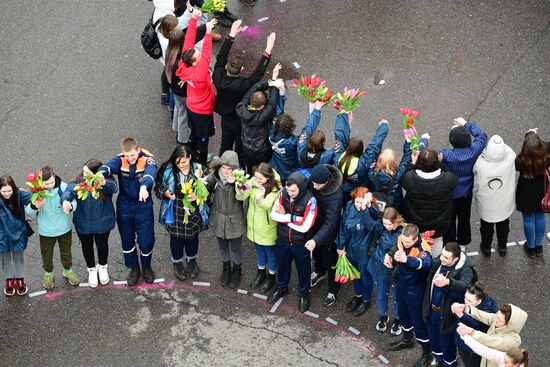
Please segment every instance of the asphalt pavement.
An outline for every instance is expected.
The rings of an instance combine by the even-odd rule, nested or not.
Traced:
[[[489,135],[498,134],[517,152],[527,129],[537,126],[542,137],[550,140],[550,4],[546,1],[400,1],[259,0],[255,7],[246,7],[234,0],[228,2],[231,11],[242,17],[249,29],[237,38],[234,48],[244,50],[247,57],[245,71],[251,71],[263,50],[268,33],[278,33],[271,68],[277,61],[283,64],[282,76],[288,80],[303,74],[317,73],[338,91],[345,86],[367,88],[367,97],[355,113],[351,133],[368,141],[382,117],[390,120],[390,133],[385,144],[398,150],[402,144],[400,106],[420,110],[419,131],[431,133],[431,147],[448,147],[448,132],[455,117],[462,116],[479,124]],[[201,235],[198,284],[174,280],[166,231],[156,225],[157,242],[152,263],[160,283],[133,289],[113,284],[93,290],[86,287],[72,288],[63,282],[56,253],[56,289],[44,295],[0,299],[0,365],[32,366],[91,365],[105,366],[198,365],[246,366],[297,365],[381,366],[412,366],[421,350],[393,353],[385,347],[396,338],[374,330],[378,317],[374,307],[364,317],[354,318],[343,310],[353,291],[347,285],[335,305],[327,309],[322,305],[326,284],[313,288],[311,315],[298,314],[295,290],[274,310],[247,286],[255,273],[254,248],[246,241],[244,278],[240,291],[220,288],[218,280],[221,269],[216,241],[208,231]],[[106,160],[118,153],[119,140],[132,135],[164,162],[176,144],[167,108],[159,104],[161,64],[141,51],[139,37],[152,11],[152,3],[144,0],[100,2],[57,0],[41,2],[21,1],[4,3],[0,15],[0,118],[1,174],[11,174],[21,186],[27,173],[49,163],[65,181],[74,177],[84,162],[91,158]],[[535,367],[548,365],[550,350],[543,335],[550,329],[548,285],[550,249],[545,245],[545,258],[528,259],[518,243],[524,239],[520,214],[512,214],[508,256],[484,258],[474,253],[479,250],[479,218],[472,207],[473,242],[468,246],[479,275],[499,303],[514,303],[530,314],[521,336]],[[43,272],[36,234],[26,250],[27,278],[31,293],[40,291]],[[126,279],[117,230],[111,236],[109,267],[113,281]],[[286,109],[302,127],[307,117],[307,104],[290,89]],[[86,267],[75,234],[73,244],[74,268],[85,281]],[[324,108],[321,126],[330,137],[336,111]],[[216,153],[221,133],[218,128],[210,150]]]

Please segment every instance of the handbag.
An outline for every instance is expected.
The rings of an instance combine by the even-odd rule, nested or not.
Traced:
[[[159,59],[162,55],[162,50],[157,34],[156,29],[159,24],[162,21],[163,17],[159,18],[157,21],[153,23],[153,13],[149,21],[146,25],[141,35],[141,45],[144,50],[151,58],[155,59]]]
[[[544,185],[545,193],[541,203],[542,211],[546,213],[550,213],[550,169],[547,169],[545,173],[544,180]]]

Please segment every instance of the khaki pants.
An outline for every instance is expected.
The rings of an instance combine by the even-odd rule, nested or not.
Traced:
[[[68,270],[72,268],[72,232],[70,231],[65,234],[60,236],[54,237],[39,236],[42,259],[43,263],[43,267],[46,272],[52,272],[54,268],[53,263],[54,248],[57,241],[59,243],[60,253],[61,262],[64,268]]]

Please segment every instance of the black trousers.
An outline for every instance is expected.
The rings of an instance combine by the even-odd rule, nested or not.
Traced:
[[[444,244],[451,242],[457,242],[459,245],[464,246],[468,245],[471,241],[471,233],[470,218],[472,199],[472,192],[469,195],[464,197],[453,199],[453,208],[451,220],[451,225],[449,230],[443,237]]]
[[[467,352],[460,348],[457,348],[461,359],[465,367],[479,367],[481,362],[481,356],[480,356],[473,352]]]
[[[108,240],[110,232],[103,233],[99,234],[83,234],[76,232],[81,242],[83,254],[88,268],[92,268],[96,266],[94,248],[94,241],[97,247],[98,257],[98,263],[101,265],[106,265],[109,251]]]
[[[188,108],[187,110],[188,114],[188,122],[191,129],[191,133],[189,141],[190,146],[197,152],[199,163],[206,165],[207,162],[208,152],[209,137],[215,134],[214,125],[213,114],[199,114],[192,111]]]
[[[335,282],[335,274],[336,270],[331,268],[336,265],[338,259],[338,255],[336,249],[336,245],[333,243],[328,245],[317,245],[313,251],[314,267],[316,273],[322,275],[327,273],[328,283],[328,292],[330,293],[337,294],[340,289],[341,283]]]
[[[241,133],[241,122],[238,117],[234,118],[228,118],[222,117],[221,125],[222,131],[221,143],[220,147],[219,156],[220,156],[227,150],[233,150],[237,153],[241,167],[244,166],[244,162],[242,142]]]
[[[243,157],[244,163],[244,167],[247,173],[252,175],[252,168],[258,165],[263,162],[264,162],[268,163],[271,159],[272,155],[272,149],[270,148],[266,153],[258,155],[251,152],[244,151]]]
[[[481,244],[482,248],[487,250],[491,249],[492,242],[494,233],[494,227],[496,227],[497,243],[499,248],[506,249],[508,239],[509,229],[509,219],[500,222],[494,223],[485,222],[482,218],[480,221],[480,232],[482,240]]]
[[[170,91],[170,84],[168,81],[165,70],[167,69],[163,68],[161,76],[161,82],[162,94],[168,94]]]

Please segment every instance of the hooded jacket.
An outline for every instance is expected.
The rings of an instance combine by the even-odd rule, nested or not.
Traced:
[[[375,205],[372,205],[364,211],[358,210],[353,201],[349,201],[346,205],[343,214],[337,239],[337,249],[341,250],[344,249],[350,258],[358,264],[368,264],[369,258],[368,251],[370,243],[375,239],[376,234],[375,229],[378,221],[380,221],[378,210]]]
[[[458,317],[459,322],[476,330],[483,332],[487,332],[489,326],[484,324],[466,313],[463,313],[462,317]],[[486,294],[482,302],[476,307],[478,310],[496,314],[498,310],[498,304],[495,299],[490,296],[491,295]],[[455,342],[458,348],[460,348],[468,352],[472,352],[472,350],[467,346],[462,338],[455,332]]]
[[[378,242],[375,250],[369,260],[367,269],[375,281],[378,279],[391,279],[393,269],[387,268],[384,264],[385,255],[387,254],[392,247],[396,246],[399,235],[402,233],[403,227],[400,226],[391,231],[386,230],[381,221],[378,222],[375,230],[377,234]]]
[[[277,230],[277,235],[278,239],[292,245],[304,245],[307,241],[313,237],[312,229],[316,220],[317,211],[318,211],[316,199],[308,189],[308,180],[302,173],[296,172],[288,176],[287,183],[291,180],[295,182],[299,189],[298,195],[293,199],[290,198],[286,189],[281,190],[276,202],[284,208],[285,214],[277,213],[275,204],[271,213],[271,218],[278,223]]]
[[[473,265],[467,257],[465,253],[461,252],[459,259],[453,268],[452,267],[446,275],[450,282],[448,286],[441,287],[442,297],[441,305],[442,311],[441,333],[449,334],[455,332],[457,326],[457,322],[455,317],[451,310],[451,305],[456,302],[463,302],[464,294],[471,283],[474,276]],[[433,262],[427,280],[427,285],[424,296],[423,309],[423,318],[426,323],[430,312],[436,312],[431,310],[433,290],[435,286],[433,283],[434,276],[439,273],[442,266],[440,258],[433,259]]]
[[[521,345],[521,338],[519,334],[524,326],[528,316],[526,312],[520,308],[511,304],[512,311],[510,319],[507,325],[501,328],[496,328],[496,314],[481,311],[475,307],[471,306],[467,306],[467,313],[481,322],[489,326],[488,332],[484,333],[480,331],[476,331],[471,335],[479,342],[488,347],[502,351],[507,351],[508,349],[517,348]],[[498,367],[498,365],[482,357],[480,367]]]
[[[271,165],[280,175],[282,182],[285,182],[288,176],[297,169],[299,164],[297,153],[298,137],[295,135],[286,136],[281,133],[276,133],[274,128],[272,134],[269,138],[273,152],[270,162]],[[280,96],[280,98],[284,98],[284,96]]]
[[[338,168],[328,164],[325,165],[330,173],[331,177],[327,184],[320,190],[316,190],[310,181],[310,189],[317,201],[318,207],[317,217],[312,230],[314,234],[313,239],[317,245],[328,245],[334,243],[336,237],[339,229],[339,224],[342,208],[343,193],[341,189],[342,175]]]
[[[18,203],[21,213],[19,217],[15,216],[12,210],[13,209],[3,197],[0,200],[0,253],[16,252],[20,252],[26,249],[28,241],[28,234],[25,219],[25,205],[29,205],[32,194],[29,192],[18,191]]]
[[[477,211],[480,217],[485,221],[491,223],[495,223],[500,222],[508,218],[513,212],[515,208],[515,192],[516,188],[515,169],[514,163],[516,156],[515,152],[507,145],[499,135],[494,135],[490,139],[486,147],[477,160],[473,168],[474,180],[474,186],[473,190]]]
[[[237,114],[241,121],[242,125],[241,137],[245,154],[261,157],[271,150],[271,145],[269,142],[269,133],[279,96],[277,88],[273,87],[268,87],[268,81],[263,81],[256,84],[247,91],[237,106],[236,110]],[[258,110],[249,108],[249,101],[252,94],[257,91],[265,91],[269,88],[269,95],[263,108]]]
[[[505,356],[505,352],[490,348],[484,345],[468,334],[461,337],[462,342],[466,344],[473,349],[475,353],[483,358],[487,361],[487,366],[506,367]],[[519,367],[525,367],[524,363],[520,363]]]

